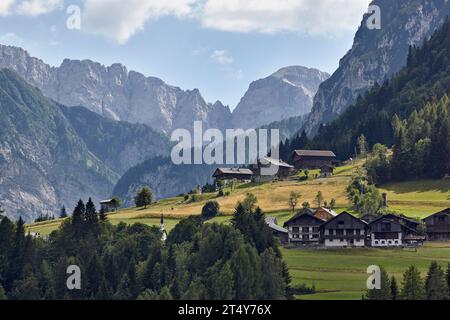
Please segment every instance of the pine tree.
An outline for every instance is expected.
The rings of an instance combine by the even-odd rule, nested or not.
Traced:
[[[99,220],[102,221],[107,221],[107,217],[106,210],[103,208],[101,208],[99,212]]]
[[[60,214],[60,218],[63,219],[67,218],[67,212],[65,207],[64,205],[61,209]]]
[[[85,210],[86,222],[89,225],[96,225],[98,222],[98,218],[96,208],[91,198],[89,198],[88,202],[87,202]]]
[[[424,286],[419,270],[413,265],[404,273],[403,278],[402,285],[401,298],[405,300],[421,300],[425,299],[425,290]]]
[[[391,285],[389,277],[387,273],[383,267],[380,267],[380,277],[381,282],[380,289],[378,289],[368,290],[367,293],[366,298],[369,300],[390,300],[392,299],[391,290]]]
[[[444,300],[448,298],[448,289],[446,280],[445,275],[440,265],[436,262],[432,262],[427,275],[425,283],[426,294],[427,300]]]
[[[447,287],[449,291],[450,294],[450,263],[449,263],[447,268],[446,277],[447,283]]]
[[[391,279],[391,294],[392,300],[397,300],[398,298],[398,287],[396,278],[393,276]]]
[[[72,217],[72,224],[77,232],[82,231],[86,216],[86,209],[84,204],[82,200],[80,199],[77,205],[74,210]]]

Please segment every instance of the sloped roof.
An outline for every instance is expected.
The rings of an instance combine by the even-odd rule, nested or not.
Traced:
[[[346,211],[345,211],[340,214],[336,216],[324,223],[323,227],[329,224],[340,217],[345,215],[349,216],[354,219],[357,220],[366,225],[368,225],[368,223],[367,222],[356,217]]]
[[[296,214],[291,218],[284,223],[284,227],[285,226],[291,222],[303,216],[307,215],[314,219],[321,220],[319,221],[324,222],[323,220],[318,218],[315,216],[314,215],[314,211],[313,211],[309,208],[304,208]]]
[[[324,208],[326,207],[322,207],[318,209],[317,209],[315,213],[317,213],[318,210],[321,209],[325,211],[334,217],[336,217],[338,214],[334,211],[332,209]]]
[[[294,168],[294,167],[288,164],[282,160],[280,159],[276,159],[269,157],[264,157],[260,159],[260,161],[263,165],[267,164],[271,163],[270,164],[280,167],[290,168]]]
[[[227,174],[234,174],[249,175],[253,175],[253,171],[249,169],[243,168],[217,168],[215,172],[216,174],[218,170],[220,173]]]
[[[436,215],[443,214],[450,215],[450,208],[446,208],[448,209],[445,209],[439,212],[433,214],[423,219],[423,221],[425,221],[432,217]]]
[[[284,233],[288,233],[288,230],[278,225],[277,224],[277,219],[273,217],[266,217],[265,220],[266,223],[269,227],[270,228],[276,231]]]
[[[384,215],[374,220],[369,223],[369,226],[371,226],[378,223],[384,221],[382,220],[389,222],[393,224],[399,225],[404,228],[410,231],[415,233],[417,231],[403,224],[389,218],[389,216]],[[400,218],[402,218],[399,216],[395,216]],[[390,215],[391,217],[395,215]]]
[[[316,157],[329,157],[336,158],[336,156],[334,152],[333,151],[325,150],[295,150],[294,153],[295,154],[299,156]]]

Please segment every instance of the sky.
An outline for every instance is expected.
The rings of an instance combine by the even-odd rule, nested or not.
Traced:
[[[0,0],[0,43],[22,47],[35,56],[54,66],[59,66],[64,59],[89,59],[107,65],[122,63],[129,69],[160,78],[169,84],[185,89],[198,88],[208,102],[220,101],[234,109],[252,81],[266,77],[283,67],[294,65],[300,65],[332,73],[338,66],[340,58],[351,48],[355,33],[371,0],[126,0]]]

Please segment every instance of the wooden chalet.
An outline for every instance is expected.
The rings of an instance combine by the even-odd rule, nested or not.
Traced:
[[[288,164],[280,159],[276,159],[269,157],[264,157],[259,159],[257,165],[253,169],[255,176],[255,181],[260,182],[273,180],[278,179],[282,180],[287,178],[293,173],[294,167]],[[270,169],[269,171],[274,171],[274,173],[266,174],[264,173],[264,169]]]
[[[333,151],[323,150],[294,150],[292,157],[292,162],[296,169],[319,169],[327,167],[331,167],[334,168],[334,163],[336,160],[336,156]]]
[[[445,241],[450,240],[450,208],[446,209],[436,213],[422,220],[426,223],[426,228],[427,238],[432,241]]]
[[[321,227],[321,231],[324,244],[327,247],[364,247],[366,242],[366,237],[368,229],[367,223],[355,217],[347,212],[344,212],[326,222]]]
[[[293,217],[284,223],[284,228],[288,229],[289,235],[289,244],[304,245],[319,245],[320,241],[320,227],[325,221],[314,216],[314,212],[310,209],[306,208],[307,209],[303,209]]]
[[[217,168],[213,175],[213,178],[217,181],[219,180],[230,181],[235,179],[239,181],[251,181],[254,175],[253,171],[251,169],[241,168]]]
[[[279,239],[281,244],[286,245],[289,241],[288,230],[278,225],[277,220],[276,218],[271,217],[267,217],[265,220],[266,223],[271,230],[274,236]]]
[[[114,212],[117,208],[116,209],[116,204],[114,200],[112,199],[106,199],[108,200],[104,200],[100,201],[100,207],[103,212],[107,213]]]
[[[322,207],[320,207],[314,212],[314,216],[324,221],[328,221],[337,216],[337,213],[330,209]]]
[[[388,215],[384,215],[372,221],[369,225],[371,237],[370,238],[370,245],[373,247],[400,247],[405,245],[412,240],[412,237],[417,237],[417,225],[411,225],[405,218],[390,214]]]

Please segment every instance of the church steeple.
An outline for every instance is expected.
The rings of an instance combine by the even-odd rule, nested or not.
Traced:
[[[162,239],[161,239],[164,243],[167,239],[167,233],[165,227],[164,221],[164,217],[162,213],[161,215],[160,224],[160,230],[162,234]]]

